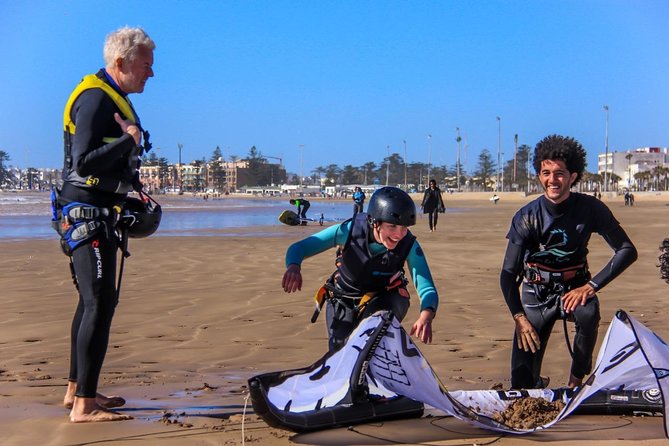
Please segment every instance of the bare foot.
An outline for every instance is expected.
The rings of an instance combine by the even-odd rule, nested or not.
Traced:
[[[74,415],[71,411],[70,416],[70,422],[76,423],[93,422],[120,421],[133,419],[133,416],[117,413],[119,412],[110,411],[100,408],[101,409],[96,409],[89,413],[84,414]]]
[[[101,407],[105,409],[110,409],[124,406],[126,402],[125,399],[119,396],[106,396],[98,393],[96,399],[97,404]],[[72,399],[68,402],[64,401],[63,405],[68,409],[72,409],[73,405]]]
[[[75,397],[72,409],[69,416],[71,422],[75,423],[94,422],[117,421],[128,420],[133,418],[131,416],[108,410],[100,406],[96,402],[96,398],[83,398]]]
[[[125,399],[119,396],[106,396],[100,393],[96,393],[96,403],[101,407],[105,409],[117,408],[122,406],[126,403]],[[69,381],[68,384],[68,388],[66,394],[64,398],[63,404],[67,409],[72,409],[75,396],[76,387],[76,383]]]

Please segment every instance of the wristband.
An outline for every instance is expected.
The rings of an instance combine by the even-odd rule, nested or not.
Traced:
[[[586,283],[591,286],[596,293],[600,287],[593,281],[591,280]]]
[[[520,312],[513,315],[513,317],[514,320],[517,320],[522,317],[526,317],[526,316],[524,312]]]

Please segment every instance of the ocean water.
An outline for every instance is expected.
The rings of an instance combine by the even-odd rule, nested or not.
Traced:
[[[229,198],[204,200],[197,197],[178,197],[154,196],[162,206],[163,214],[160,227],[154,236],[232,236],[244,234],[244,228],[282,225],[277,218],[284,209],[296,209],[288,203],[288,199]],[[0,239],[13,239],[58,238],[51,226],[51,202],[49,193],[22,193],[0,192]],[[327,221],[338,222],[350,217],[353,209],[352,201],[312,201],[306,217],[318,219],[322,213]],[[237,231],[221,232],[221,230],[240,229]],[[256,231],[253,235],[263,235]]]

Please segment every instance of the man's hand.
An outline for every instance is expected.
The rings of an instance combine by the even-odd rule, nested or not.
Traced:
[[[123,120],[118,113],[114,113],[114,118],[121,128],[122,131],[131,135],[135,141],[135,144],[139,146],[141,142],[141,135],[142,137],[141,131],[137,125],[133,122],[129,120]]]
[[[595,296],[596,292],[590,284],[586,284],[582,286],[569,291],[562,296],[563,307],[566,314],[572,313],[578,305],[585,305],[587,300]]]
[[[534,327],[524,314],[514,316],[516,334],[517,344],[518,348],[523,350],[526,352],[530,351],[534,353],[540,349],[540,340]]]
[[[302,282],[301,269],[299,265],[295,264],[290,264],[287,269],[283,276],[282,282],[282,286],[285,292],[289,293],[301,290]]]
[[[428,344],[432,342],[432,331],[431,324],[434,317],[434,314],[430,309],[422,310],[418,319],[413,325],[410,332],[410,335],[416,335],[423,343]]]

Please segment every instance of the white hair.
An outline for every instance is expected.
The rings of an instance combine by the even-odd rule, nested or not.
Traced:
[[[120,58],[126,61],[131,62],[136,55],[140,47],[144,47],[152,51],[155,49],[155,43],[142,28],[137,27],[133,28],[126,26],[108,34],[105,40],[104,51],[104,58],[105,64],[108,69],[113,67],[116,60]]]

